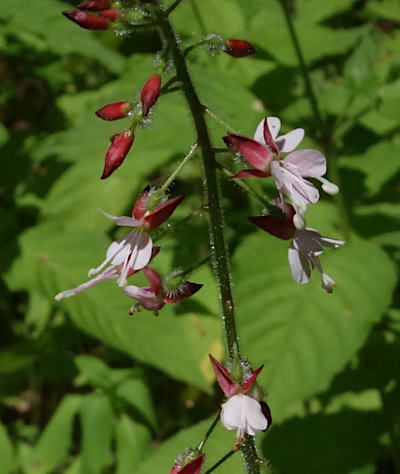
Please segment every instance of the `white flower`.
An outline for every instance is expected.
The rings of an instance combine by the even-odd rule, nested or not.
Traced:
[[[304,215],[308,204],[316,203],[319,199],[319,193],[313,184],[303,178],[314,178],[322,182],[322,189],[329,194],[338,194],[338,187],[323,177],[326,172],[326,158],[318,151],[309,149],[291,152],[301,143],[304,136],[304,130],[300,128],[293,130],[283,136],[278,136],[281,123],[277,117],[268,117],[260,122],[255,132],[254,139],[271,150],[276,157],[270,163],[270,172],[274,179],[282,200],[284,195],[290,199],[296,212],[294,223],[297,228],[301,229],[305,227]],[[293,152],[282,159],[280,153]]]
[[[221,417],[221,421],[225,428],[229,430],[237,429],[237,438],[239,439],[243,437],[245,433],[254,436],[259,432],[264,431],[268,426],[268,422],[261,409],[260,403],[255,399],[240,392],[239,394],[231,396],[222,406]]]
[[[304,284],[308,282],[310,278],[312,268],[316,268],[321,273],[322,279],[322,287],[329,293],[333,292],[333,287],[337,285],[333,279],[323,271],[319,258],[323,251],[323,247],[329,247],[338,248],[346,242],[340,240],[324,237],[317,231],[311,228],[306,228],[301,230],[296,230],[291,244],[288,253],[289,264],[293,278],[298,284]]]
[[[150,260],[152,253],[152,241],[149,235],[139,227],[143,226],[143,219],[137,219],[125,216],[117,217],[102,211],[106,217],[111,219],[118,225],[128,227],[138,228],[133,230],[125,236],[113,242],[108,248],[106,254],[106,259],[96,268],[90,270],[87,276],[92,276],[100,272],[105,267],[109,264],[112,268],[121,265],[120,274],[117,281],[118,285],[122,287],[126,286],[127,282],[127,276],[130,270],[139,270],[145,267]]]

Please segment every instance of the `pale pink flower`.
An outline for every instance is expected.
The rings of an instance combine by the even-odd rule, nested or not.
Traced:
[[[310,278],[312,269],[315,268],[320,272],[322,279],[322,286],[328,293],[332,293],[333,289],[337,284],[330,276],[323,271],[319,258],[323,251],[323,247],[337,248],[343,245],[345,241],[330,238],[322,236],[319,232],[311,228],[296,229],[293,239],[288,251],[289,264],[293,278],[298,284],[304,284],[308,282]]]
[[[168,290],[168,281],[163,281],[158,273],[154,270],[147,267],[143,269],[143,271],[150,285],[149,287],[140,287],[133,285],[129,285],[124,288],[125,294],[131,298],[135,299],[139,302],[131,307],[130,314],[132,314],[136,311],[140,311],[140,306],[142,306],[146,309],[154,312],[157,316],[159,310],[167,303],[178,303],[188,298],[198,291],[203,285],[187,281],[183,281],[173,290]]]
[[[210,360],[216,376],[218,384],[224,393],[228,398],[226,402],[222,404],[221,419],[223,426],[229,430],[237,429],[236,439],[240,441],[246,433],[254,437],[259,431],[265,431],[272,422],[269,409],[265,402],[262,404],[254,398],[248,395],[256,380],[263,366],[253,371],[239,384],[233,381],[232,377],[228,369],[217,361],[214,357],[210,355]]]
[[[102,282],[115,279],[118,279],[121,273],[122,265],[111,265],[98,275],[88,281],[81,284],[74,288],[60,292],[55,297],[56,300],[59,301],[69,297],[74,296],[84,291],[93,287]],[[161,247],[153,247],[152,251],[151,260],[159,253]],[[127,276],[129,277],[136,273],[138,270],[129,269]]]
[[[326,172],[326,159],[323,154],[318,151],[309,149],[293,151],[301,142],[304,136],[304,131],[301,127],[293,130],[282,136],[278,136],[281,123],[277,117],[268,117],[259,122],[253,139],[233,134],[224,137],[224,141],[238,150],[255,169],[243,170],[233,176],[235,178],[258,177],[267,177],[272,175],[282,200],[284,195],[290,199],[296,212],[294,219],[295,226],[301,229],[305,227],[304,215],[308,204],[316,203],[319,199],[319,191],[314,185],[304,178],[314,178],[322,182],[322,189],[329,194],[334,194],[338,193],[338,187],[323,177]],[[292,152],[283,158],[280,153]]]
[[[304,284],[308,282],[310,278],[312,269],[315,268],[321,273],[322,281],[322,287],[329,293],[333,292],[333,287],[338,285],[330,276],[323,271],[319,258],[323,251],[323,247],[328,247],[337,248],[343,245],[345,241],[330,238],[322,236],[318,231],[312,228],[297,229],[294,224],[295,214],[295,210],[292,206],[277,199],[277,205],[281,208],[285,215],[281,217],[277,216],[261,216],[249,217],[249,221],[271,234],[283,240],[293,239],[288,251],[288,257],[290,269],[294,280],[300,284]]]
[[[130,270],[139,270],[145,267],[148,263],[151,257],[152,251],[152,241],[149,233],[162,224],[174,211],[184,198],[184,196],[180,196],[176,198],[163,202],[150,211],[146,209],[151,195],[150,188],[146,188],[138,198],[132,212],[132,217],[122,216],[114,216],[103,211],[104,215],[114,221],[117,225],[134,228],[133,230],[125,236],[113,242],[109,247],[106,253],[106,258],[101,265],[89,271],[89,276],[93,276],[103,270],[107,265],[115,266],[122,265],[121,270],[117,282],[119,286],[124,287],[127,283],[127,275]]]

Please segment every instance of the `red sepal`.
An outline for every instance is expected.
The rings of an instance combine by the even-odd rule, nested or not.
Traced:
[[[181,466],[178,464],[174,464],[170,472],[170,474],[200,474],[202,468],[205,460],[205,454],[203,453],[195,459],[183,466]]]
[[[245,394],[250,390],[252,386],[255,382],[259,374],[263,368],[263,365],[257,369],[251,372],[250,376],[247,379],[243,384],[242,386],[242,390]]]
[[[77,5],[77,8],[81,10],[93,11],[96,12],[109,9],[111,6],[110,2],[107,0],[89,0],[81,3]]]
[[[71,10],[67,11],[63,11],[62,14],[66,17],[74,22],[83,28],[91,30],[104,30],[109,28],[109,19],[100,16],[89,14],[84,11],[80,10]]]
[[[111,21],[115,21],[119,16],[120,15],[119,12],[114,9],[107,9],[109,10],[104,10],[99,12],[99,15],[102,17],[107,18]]]
[[[277,237],[283,240],[287,240],[293,237],[296,230],[292,220],[286,217],[268,216],[256,216],[254,217],[248,217],[249,221],[264,230],[276,237]]]
[[[202,288],[202,284],[195,283],[187,281],[183,281],[179,287],[175,290],[164,294],[163,299],[165,303],[178,303],[190,297]]]
[[[158,74],[153,74],[147,81],[143,87],[141,92],[141,96],[142,110],[143,116],[147,116],[151,108],[156,102],[159,96],[161,87],[161,76]]]
[[[151,231],[158,227],[166,220],[170,217],[175,210],[178,205],[182,202],[185,197],[186,196],[182,195],[175,198],[169,200],[157,206],[156,208],[143,218],[144,222],[144,227],[146,231]]]
[[[270,174],[257,169],[251,170],[253,169],[246,169],[240,171],[234,175],[230,177],[231,179],[246,178],[256,177],[265,178],[270,176]]]
[[[108,177],[122,164],[130,149],[134,140],[134,135],[131,130],[127,130],[116,136],[112,139],[112,142],[106,154],[105,160],[105,164],[103,172],[101,179],[105,179]]]
[[[271,151],[256,141],[240,135],[234,134],[229,134],[223,138],[224,142],[228,145],[238,150],[251,165],[258,170],[265,172],[269,172],[269,166],[273,156]]]
[[[254,55],[256,51],[255,47],[249,42],[244,40],[232,39],[228,39],[225,44],[224,51],[231,56],[238,58]]]
[[[210,354],[209,355],[210,361],[214,370],[219,386],[227,397],[231,396],[238,388],[234,381],[233,381],[229,372],[227,368],[220,363]]]
[[[138,197],[136,201],[132,211],[132,215],[134,218],[139,220],[143,218],[146,212],[146,208],[150,195],[150,186],[147,186]]]
[[[132,103],[128,101],[121,101],[119,102],[111,103],[104,106],[95,112],[98,117],[104,120],[110,121],[114,120],[121,119],[127,116],[129,112],[132,108]]]
[[[263,129],[264,139],[267,145],[271,150],[274,154],[279,155],[279,150],[271,134],[268,125],[266,117],[264,120],[264,125]]]
[[[148,267],[144,267],[143,270],[144,274],[150,285],[156,295],[159,291],[162,285],[162,280],[160,276],[155,270]]]

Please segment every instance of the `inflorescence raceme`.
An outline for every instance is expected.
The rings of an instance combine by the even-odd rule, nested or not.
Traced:
[[[337,248],[343,245],[343,241],[322,236],[317,230],[307,226],[305,216],[308,206],[317,203],[321,194],[310,178],[320,182],[324,191],[332,195],[339,192],[338,187],[326,179],[326,159],[320,151],[309,149],[296,149],[301,143],[305,133],[302,127],[279,136],[281,123],[278,117],[269,116],[262,119],[251,138],[235,133],[229,128],[227,135],[222,138],[232,155],[232,164],[237,153],[251,167],[232,174],[231,179],[272,179],[276,187],[272,211],[265,215],[248,217],[250,222],[277,238],[291,241],[288,251],[289,266],[295,283],[303,284],[309,281],[312,269],[316,268],[321,274],[323,287],[329,294],[337,284],[322,268],[319,258],[325,247]],[[158,0],[89,0],[81,3],[74,9],[62,13],[82,28],[93,30],[114,29],[119,35],[121,31],[132,32],[138,29],[149,28],[158,29],[163,39],[163,48],[154,61],[154,68],[134,100],[123,97],[118,101],[105,105],[95,112],[99,118],[108,121],[127,119],[130,123],[113,137],[106,153],[101,179],[108,179],[123,164],[133,145],[137,127],[146,123],[161,95],[177,90],[183,90],[191,108],[204,115],[208,110],[206,106],[196,107],[199,103],[189,77],[184,71],[187,53],[200,46],[213,55],[224,52],[235,59],[253,55],[257,52],[249,41],[227,38],[217,33],[210,33],[182,50],[174,34],[169,41],[165,33],[171,30],[168,17],[182,2],[174,1],[168,10],[163,10]],[[186,281],[184,272],[173,272],[164,278],[150,266],[161,248],[153,245],[152,232],[163,224],[183,201],[184,195],[169,199],[165,193],[172,180],[186,162],[201,149],[204,154],[210,152],[201,148],[210,143],[200,137],[199,129],[207,133],[204,120],[199,126],[193,115],[199,139],[168,180],[158,188],[147,186],[137,199],[129,216],[116,216],[101,211],[118,226],[129,228],[129,232],[111,243],[101,264],[89,270],[89,280],[73,288],[58,293],[55,298],[59,301],[75,295],[105,281],[115,280],[126,296],[137,301],[130,309],[131,314],[143,308],[156,314],[167,304],[181,302],[201,289],[202,284]],[[262,367],[252,371],[239,352],[236,329],[231,327],[236,342],[228,348],[230,359],[229,369],[210,355],[210,360],[218,383],[226,398],[221,407],[220,420],[225,428],[236,431],[236,439],[230,454],[242,448],[247,439],[268,428],[272,421],[269,407],[263,400],[256,379]],[[197,448],[186,450],[173,464],[171,474],[199,474],[204,471],[205,455],[202,451],[209,432]],[[128,283],[128,279],[142,271],[149,285],[144,287]],[[226,304],[233,314],[233,304],[230,299]],[[226,287],[230,279],[220,291],[230,294]],[[207,155],[213,160],[216,166],[215,156]],[[176,75],[171,77],[173,67]]]

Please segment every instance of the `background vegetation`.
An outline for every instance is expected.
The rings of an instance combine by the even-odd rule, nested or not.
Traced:
[[[223,357],[218,303],[213,278],[206,264],[192,272],[190,279],[205,285],[191,300],[164,308],[158,318],[144,311],[129,318],[130,302],[112,282],[58,304],[53,295],[84,280],[88,269],[100,262],[116,228],[96,210],[100,208],[117,215],[127,213],[145,184],[162,182],[196,139],[180,92],[162,97],[154,109],[152,126],[140,131],[124,166],[105,182],[99,180],[109,136],[119,131],[120,124],[101,122],[93,112],[108,102],[132,98],[152,72],[152,59],[160,44],[156,34],[143,32],[129,37],[82,30],[59,13],[72,5],[55,0],[13,0],[0,5],[0,29],[1,259],[0,378],[0,474],[85,473],[150,474],[167,471],[182,448],[198,441],[219,405],[222,394],[215,388],[207,353]],[[323,292],[316,274],[308,286],[298,286],[290,279],[285,242],[278,241],[247,223],[247,216],[260,214],[263,207],[231,181],[223,184],[226,225],[229,238],[242,348],[253,364],[266,364],[259,378],[274,416],[273,428],[258,439],[261,451],[277,474],[400,474],[400,318],[397,271],[400,260],[400,113],[400,5],[397,0],[297,0],[293,2],[295,24],[330,141],[321,136],[321,125],[315,120],[279,2],[275,0],[186,0],[172,18],[183,40],[189,43],[205,33],[216,30],[229,38],[245,38],[257,46],[257,56],[236,60],[225,55],[211,58],[202,49],[191,54],[191,72],[203,102],[241,132],[250,136],[259,120],[268,114],[281,117],[285,131],[298,127],[306,128],[304,147],[328,146],[331,179],[341,184],[340,200],[327,199],[308,211],[308,224],[327,236],[348,239],[346,246],[323,257],[323,266],[340,284],[331,296]],[[200,208],[203,203],[200,160],[185,166],[171,192],[188,194],[174,217],[175,224],[158,240],[164,249],[153,265],[164,273],[175,267],[188,268],[207,255],[207,224]],[[208,443],[208,466],[229,450],[235,434],[218,428]],[[223,474],[240,474],[243,468],[239,454],[218,470]],[[267,181],[248,183],[268,196],[271,188]],[[211,123],[217,147],[226,129]]]

